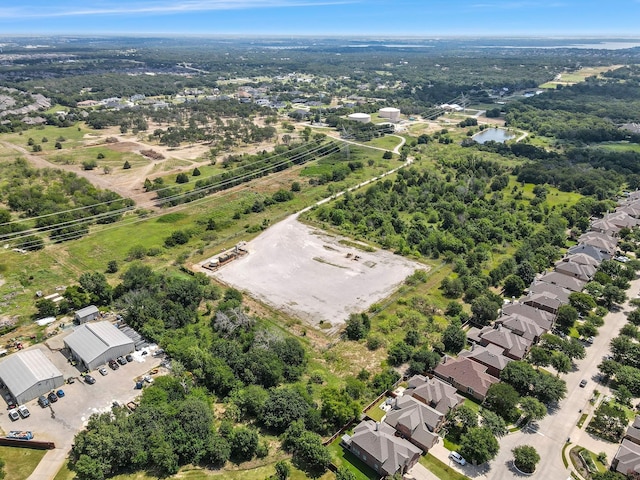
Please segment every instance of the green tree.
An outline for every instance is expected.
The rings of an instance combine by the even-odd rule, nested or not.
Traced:
[[[132,166],[131,165],[129,161],[127,160],[126,159],[123,165],[123,169],[131,169]]]
[[[118,264],[116,260],[110,260],[107,265],[106,273],[110,273],[110,274],[119,272],[118,271]]]
[[[176,183],[181,184],[187,183],[189,182],[189,178],[187,174],[183,172],[181,173],[179,173],[176,177]]]
[[[289,425],[295,420],[303,418],[309,409],[309,406],[305,399],[295,390],[291,388],[281,388],[270,391],[269,399],[258,418],[265,427],[278,433],[284,432]]]
[[[385,151],[382,156],[383,159],[388,160],[393,158],[392,152],[390,151]]]
[[[559,374],[561,373],[566,374],[571,370],[572,364],[571,360],[565,353],[561,352],[553,352],[550,360],[550,364]]]
[[[535,398],[531,397],[522,397],[520,400],[520,409],[528,422],[540,420],[545,417],[547,413],[547,409],[545,405],[541,402]]]
[[[461,436],[460,447],[460,454],[466,459],[474,464],[482,464],[494,458],[497,454],[499,450],[499,446],[498,442],[491,431],[487,428],[480,427],[472,428]]]
[[[368,315],[365,313],[358,314],[353,312],[349,317],[346,322],[345,333],[346,337],[350,340],[359,340],[366,337],[368,335],[370,328],[370,321]]]
[[[537,367],[543,366],[548,366],[551,361],[551,353],[547,350],[541,347],[537,346],[533,346],[530,350],[528,357],[528,361],[533,365]]]
[[[201,171],[197,168],[199,167],[195,167],[192,173],[192,176],[201,176]]]
[[[97,459],[92,458],[86,454],[82,454],[75,463],[72,464],[72,468],[75,473],[78,480],[102,480],[105,478],[105,474],[103,466]]]
[[[633,396],[629,389],[624,385],[620,385],[614,393],[617,402],[623,405],[630,406],[630,401]]]
[[[557,316],[556,323],[560,329],[566,332],[573,326],[578,318],[578,311],[573,306],[569,305],[561,305],[558,310]]]
[[[473,300],[471,306],[474,322],[480,325],[487,325],[497,318],[500,305],[486,295],[483,295]]]
[[[520,396],[514,387],[506,383],[496,383],[490,386],[483,404],[487,408],[508,420],[515,420],[517,417],[517,406],[520,400]]]
[[[289,478],[291,470],[289,463],[284,460],[276,462],[275,466],[276,478],[279,480],[285,480]]]
[[[322,443],[322,438],[317,434],[308,431],[304,431],[295,442],[293,450],[293,458],[297,465],[306,471],[321,473],[325,471],[331,462],[331,456],[329,452]]]
[[[356,475],[345,467],[340,467],[336,472],[335,476],[337,480],[357,480],[357,479]]]
[[[513,274],[507,277],[504,282],[504,287],[503,291],[505,296],[510,297],[520,297],[526,287],[525,283],[520,276]]]
[[[610,308],[615,304],[620,304],[624,302],[627,297],[625,291],[620,288],[616,286],[611,284],[604,285],[602,296],[602,301],[605,307]]]
[[[593,297],[586,293],[578,292],[574,292],[569,295],[569,301],[571,306],[577,310],[580,314],[586,314],[590,311],[594,309],[597,305]]]
[[[502,381],[514,387],[516,391],[522,395],[527,395],[537,376],[535,371],[531,365],[526,362],[520,361],[512,361],[507,364],[501,373],[500,378]]]
[[[442,341],[446,350],[450,352],[457,353],[465,347],[467,340],[466,334],[458,322],[451,322],[447,327],[442,334]]]
[[[233,430],[229,439],[231,448],[231,457],[240,462],[250,460],[255,454],[259,440],[258,433],[252,428],[242,426],[234,429]]]
[[[516,447],[512,450],[515,466],[521,471],[525,473],[533,473],[537,464],[540,460],[540,457],[534,447],[527,445],[521,445]]]
[[[489,410],[481,408],[480,411],[480,415],[482,418],[482,426],[489,429],[495,437],[501,437],[505,436],[508,432],[507,425],[505,421],[502,417],[495,413]]]
[[[36,302],[36,307],[38,311],[38,316],[42,318],[43,317],[49,317],[56,316],[58,312],[58,306],[52,300],[43,298]]]

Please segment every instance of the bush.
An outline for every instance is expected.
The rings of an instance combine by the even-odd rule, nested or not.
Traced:
[[[514,448],[512,452],[514,455],[514,463],[518,469],[525,473],[533,473],[537,464],[540,460],[540,457],[534,447],[527,445],[522,445]]]

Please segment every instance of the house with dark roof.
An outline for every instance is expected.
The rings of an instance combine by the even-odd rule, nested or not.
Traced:
[[[542,275],[538,278],[538,282],[539,281],[559,286],[572,292],[581,292],[586,284],[587,282],[572,276],[565,275],[564,273],[557,271],[552,271],[554,272],[549,272]]]
[[[436,366],[433,373],[438,377],[454,386],[461,392],[470,395],[479,400],[483,401],[490,386],[500,381],[497,378],[487,373],[487,367],[468,358],[461,358],[455,359],[445,356],[442,363]]]
[[[406,440],[396,436],[396,430],[385,423],[374,422],[370,420],[361,422],[354,430],[352,436],[344,435],[341,442],[342,446],[375,471],[381,476],[391,476],[397,473],[404,474],[419,460],[422,452],[418,447]]]
[[[495,323],[510,330],[514,333],[534,343],[538,342],[540,338],[546,331],[535,322],[519,315],[505,315],[498,318]]]
[[[624,438],[629,440],[635,444],[640,445],[640,416],[637,415],[634,420],[632,424],[628,427],[625,433]]]
[[[479,329],[473,327],[467,333],[468,340],[484,346],[491,344],[495,345],[503,349],[502,353],[507,357],[516,360],[521,360],[528,352],[532,344],[532,341],[516,334],[507,328],[503,328],[501,324],[495,324],[493,327],[489,326]]]
[[[625,438],[622,442],[612,461],[611,469],[624,475],[640,474],[640,446],[630,440]]]
[[[527,290],[532,294],[545,294],[550,297],[558,299],[562,304],[568,303],[569,296],[572,292],[571,290],[567,289],[556,284],[547,283],[540,280],[534,280],[534,282],[529,286]]]
[[[538,309],[544,310],[554,315],[556,315],[560,306],[566,303],[559,300],[552,294],[544,292],[546,293],[538,293],[534,294],[532,293],[520,299],[519,301],[525,304]]]
[[[429,406],[439,412],[445,415],[451,410],[456,408],[464,402],[464,397],[458,394],[456,388],[436,377],[430,378],[420,375],[415,375],[409,379],[407,387],[403,393],[404,396],[411,396],[417,400]]]
[[[590,224],[590,229],[595,232],[603,233],[612,236],[617,235],[621,228],[615,225],[611,222],[607,220],[603,219],[598,219]]]
[[[611,259],[612,255],[601,251],[601,250],[591,245],[579,244],[569,248],[567,253],[568,255],[579,254],[585,254],[592,257],[598,261],[598,264],[605,260]]]
[[[501,313],[503,315],[519,316],[531,320],[546,331],[549,331],[552,327],[555,319],[555,315],[547,311],[519,302],[513,302],[503,306]]]
[[[587,265],[597,267],[601,262],[592,257],[583,253],[578,253],[576,254],[566,255],[559,263],[565,262],[576,263],[582,265]]]
[[[592,279],[597,269],[595,265],[583,264],[571,261],[561,261],[556,263],[555,268],[556,272],[587,282]]]
[[[512,359],[508,358],[502,354],[503,348],[493,344],[489,344],[485,346],[476,344],[472,344],[471,350],[464,350],[460,352],[459,357],[465,357],[470,359],[487,367],[487,373],[497,378],[499,378],[501,372]]]
[[[445,421],[445,415],[438,411],[410,396],[403,395],[395,398],[392,404],[392,409],[384,416],[384,422],[397,430],[403,436],[426,453],[429,449],[433,447],[438,440],[437,432]]]

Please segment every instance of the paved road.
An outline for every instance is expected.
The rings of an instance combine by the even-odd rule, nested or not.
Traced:
[[[599,329],[599,334],[592,345],[588,347],[585,359],[576,362],[576,369],[563,377],[567,383],[567,396],[548,416],[537,424],[535,428],[510,434],[500,440],[500,451],[497,457],[487,465],[476,467],[470,466],[460,467],[454,463],[452,466],[471,478],[504,479],[522,478],[511,466],[513,448],[520,445],[531,445],[538,451],[541,461],[534,476],[541,479],[562,480],[569,477],[571,471],[563,466],[562,451],[568,438],[572,444],[583,446],[596,453],[605,452],[610,462],[618,448],[618,444],[614,444],[589,435],[585,430],[587,421],[580,430],[576,425],[582,413],[588,413],[590,419],[594,409],[589,402],[595,389],[601,393],[599,400],[610,393],[609,389],[595,380],[598,373],[597,366],[608,353],[611,339],[617,336],[621,327],[627,322],[625,313],[633,310],[626,302],[619,311],[609,313],[605,318],[605,325]],[[450,464],[447,451],[440,442],[430,452],[445,463]],[[628,292],[637,292],[640,288],[640,278],[631,282],[631,287]],[[584,389],[578,385],[583,378],[589,381]]]

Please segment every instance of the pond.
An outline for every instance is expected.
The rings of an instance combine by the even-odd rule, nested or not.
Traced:
[[[499,143],[503,143],[508,140],[515,138],[515,135],[503,129],[497,128],[489,128],[471,137],[478,143],[483,144],[489,141],[494,141]]]

